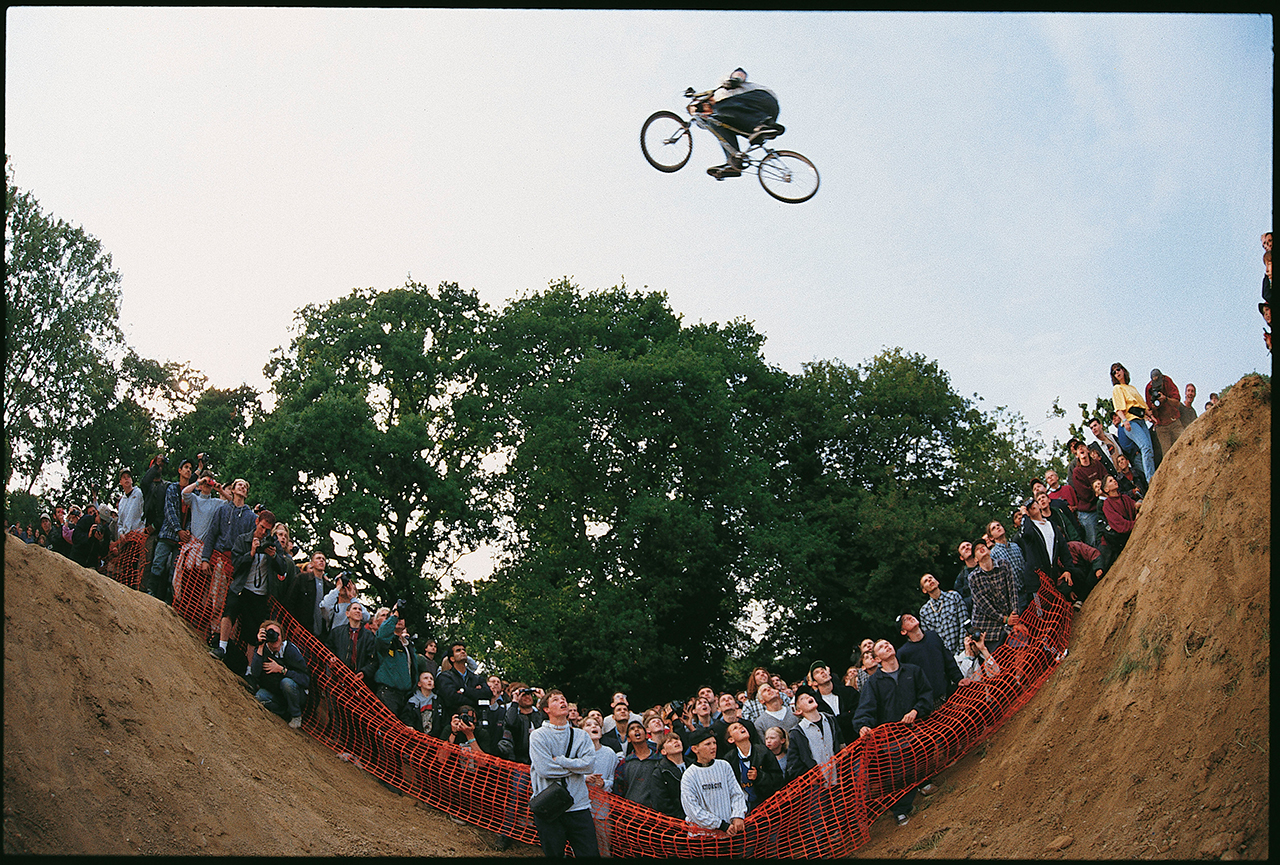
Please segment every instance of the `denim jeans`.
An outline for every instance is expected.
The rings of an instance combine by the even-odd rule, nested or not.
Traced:
[[[171,581],[173,570],[179,548],[178,541],[166,539],[159,539],[157,543],[151,569],[150,589],[148,593],[166,602],[170,600],[172,596]]]
[[[1088,512],[1081,510],[1076,512],[1077,518],[1085,534],[1085,542],[1096,549],[1099,547],[1098,536],[1098,515],[1097,511]],[[1095,507],[1101,507],[1099,502]]]
[[[274,713],[289,720],[302,715],[303,688],[292,678],[284,678],[280,684],[280,694],[261,687],[255,694],[256,699]]]
[[[1124,430],[1123,425],[1118,426],[1117,430],[1120,436],[1125,436],[1137,446],[1141,454],[1143,472],[1149,485],[1152,480],[1156,469],[1154,452],[1151,440],[1150,432],[1143,421],[1135,419],[1131,421],[1131,427],[1129,431]],[[1121,444],[1123,450],[1123,442]]]

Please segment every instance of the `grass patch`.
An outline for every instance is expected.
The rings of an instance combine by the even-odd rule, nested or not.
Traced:
[[[945,835],[949,832],[949,828],[942,828],[916,842],[908,848],[908,852],[918,852],[931,851],[937,848]]]
[[[1141,657],[1136,658],[1126,651],[1116,660],[1111,669],[1102,680],[1104,684],[1127,679],[1134,672],[1150,669],[1148,663]]]

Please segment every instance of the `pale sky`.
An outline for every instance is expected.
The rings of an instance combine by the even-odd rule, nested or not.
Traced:
[[[853,366],[894,345],[939,361],[960,393],[1014,409],[1048,436],[1065,437],[1065,422],[1044,420],[1056,396],[1076,420],[1076,403],[1109,393],[1108,364],[1123,361],[1141,387],[1153,365],[1207,395],[1253,370],[1271,370],[1256,306],[1263,272],[1259,235],[1272,227],[1273,29],[1271,16],[304,9],[40,8],[7,9],[5,144],[19,187],[33,191],[45,209],[100,238],[122,276],[122,323],[130,344],[145,356],[191,363],[219,387],[268,387],[261,371],[274,348],[287,344],[294,310],[363,288],[455,281],[494,306],[567,275],[586,290],[620,284],[663,291],[687,323],[749,319],[766,338],[765,359],[795,374],[806,361],[836,358]],[[683,89],[711,87],[738,65],[778,95],[787,132],[774,146],[806,153],[822,172],[818,196],[801,206],[774,202],[751,176],[716,183],[704,169],[723,160],[710,134],[696,130],[692,162],[676,175],[654,171],[638,149],[639,127],[653,110],[684,111]]]

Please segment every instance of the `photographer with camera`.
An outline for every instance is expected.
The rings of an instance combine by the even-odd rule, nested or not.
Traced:
[[[449,721],[449,733],[445,736],[445,740],[466,750],[479,751],[483,750],[476,738],[477,718],[474,708],[465,705],[454,710]]]
[[[437,678],[437,692],[447,713],[468,704],[476,712],[480,725],[479,740],[488,754],[491,744],[487,713],[494,696],[486,681],[469,668],[465,644],[459,641],[449,644],[446,654],[452,665],[452,669],[442,669]]]
[[[397,601],[375,635],[375,654],[379,662],[372,685],[376,696],[396,717],[400,718],[417,683],[418,673],[415,651],[403,616],[408,602],[402,599]]]
[[[963,686],[981,681],[984,677],[988,678],[997,675],[1001,672],[989,649],[985,646],[984,634],[976,631],[971,620],[966,620],[963,650],[955,656],[956,663],[963,676],[959,684]]]
[[[278,545],[272,530],[277,520],[272,512],[264,509],[257,517],[252,530],[241,534],[232,545],[233,574],[221,620],[219,645],[210,652],[211,656],[225,662],[235,673],[244,670],[228,659],[227,649],[236,622],[264,621],[268,617],[271,597],[279,599],[284,591],[284,577],[288,572],[290,561]],[[245,641],[251,646],[257,646],[257,639],[250,638]]]
[[[530,761],[529,754],[529,737],[532,731],[541,726],[546,716],[534,705],[539,696],[538,689],[517,683],[520,687],[515,692],[515,701],[507,706],[501,729],[498,733],[501,737],[497,745],[497,754],[503,758],[528,765]]]
[[[1159,447],[1157,454],[1157,465],[1183,432],[1180,392],[1175,383],[1158,369],[1151,370],[1151,380],[1145,388],[1145,399],[1148,415],[1151,420]],[[1153,479],[1148,475],[1148,483]]]
[[[72,537],[73,560],[87,568],[96,569],[109,550],[109,543],[103,523],[96,504],[91,502],[85,506],[84,513],[76,523]]]
[[[263,621],[257,633],[257,647],[251,654],[247,679],[255,691],[255,698],[273,713],[287,719],[291,728],[298,729],[302,723],[302,707],[310,680],[306,662],[298,648],[283,638],[283,626],[272,618]]]

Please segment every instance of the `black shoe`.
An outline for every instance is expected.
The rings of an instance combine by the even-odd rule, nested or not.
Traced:
[[[740,169],[728,163],[722,165],[709,168],[706,171],[717,180],[721,180],[727,177],[736,177],[741,176],[742,172]]]

